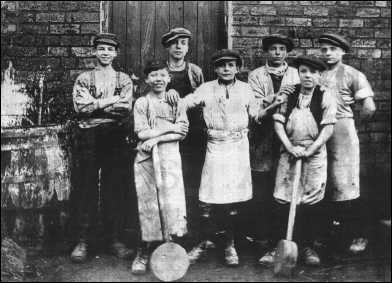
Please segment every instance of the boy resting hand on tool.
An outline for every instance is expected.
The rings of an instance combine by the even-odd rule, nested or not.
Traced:
[[[164,62],[152,61],[146,65],[144,72],[147,77],[146,81],[152,89],[147,94],[136,101],[134,108],[135,132],[140,140],[134,166],[135,174],[135,183],[138,201],[139,215],[141,234],[141,242],[137,255],[132,264],[132,274],[142,274],[146,272],[148,262],[153,242],[163,241],[163,234],[180,237],[187,233],[186,209],[185,198],[179,143],[186,136],[188,129],[188,121],[186,113],[180,102],[177,106],[170,105],[165,98],[166,87],[170,81],[170,77]],[[154,176],[154,169],[151,151],[154,146],[158,146],[158,151],[160,159],[160,167],[162,174],[162,188],[157,189],[157,181]]]
[[[303,258],[306,265],[318,265],[320,261],[319,257],[311,246],[318,231],[317,225],[321,222],[318,204],[324,197],[327,175],[327,163],[326,142],[332,134],[334,124],[336,120],[336,102],[333,95],[329,90],[319,86],[320,72],[327,68],[323,62],[313,57],[301,56],[295,59],[295,64],[298,69],[301,84],[296,85],[293,93],[288,96],[288,100],[280,106],[277,112],[273,116],[276,132],[282,144],[275,185],[274,194],[275,201],[274,206],[276,240],[283,238],[287,221],[293,186],[295,162],[293,159],[303,158],[300,179],[297,203],[301,204],[298,208],[298,222],[294,229],[294,241],[299,241],[299,245],[303,247]]]

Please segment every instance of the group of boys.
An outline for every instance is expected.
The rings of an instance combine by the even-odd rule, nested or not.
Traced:
[[[350,250],[355,253],[365,250],[367,241],[361,233],[361,218],[356,215],[359,204],[359,142],[354,123],[352,106],[357,100],[362,103],[364,113],[370,117],[375,111],[372,90],[365,76],[357,70],[342,63],[342,56],[349,51],[350,45],[343,37],[335,34],[324,34],[319,37],[321,60],[311,56],[300,56],[294,59],[292,68],[286,61],[288,53],[294,48],[293,40],[283,35],[271,35],[263,38],[263,49],[268,54],[265,66],[256,69],[249,74],[249,84],[236,79],[243,62],[238,52],[226,49],[217,51],[210,59],[218,79],[205,82],[201,68],[185,60],[192,35],[186,28],[174,28],[162,36],[162,43],[168,52],[168,61],[151,60],[144,67],[145,81],[148,86],[142,96],[133,104],[133,84],[129,76],[113,69],[112,62],[117,55],[119,43],[114,34],[99,34],[94,41],[98,65],[94,70],[83,73],[76,80],[73,93],[75,109],[79,116],[77,147],[80,154],[77,165],[78,175],[73,193],[75,220],[78,242],[71,255],[72,261],[81,262],[87,259],[88,239],[95,220],[100,190],[106,234],[111,251],[121,258],[129,257],[131,251],[119,240],[124,218],[126,195],[129,185],[125,180],[129,169],[126,151],[129,120],[133,112],[135,134],[139,139],[134,166],[140,228],[140,244],[131,268],[134,274],[146,273],[150,252],[163,238],[162,230],[169,235],[171,240],[180,243],[188,231],[185,190],[194,184],[190,180],[196,179],[199,187],[200,229],[196,245],[188,253],[190,262],[195,262],[214,247],[216,231],[224,231],[224,257],[226,265],[237,266],[239,261],[235,243],[241,207],[259,193],[267,200],[270,191],[274,200],[264,201],[266,207],[259,207],[260,216],[254,226],[263,226],[263,236],[271,241],[270,249],[259,260],[260,264],[273,264],[276,242],[284,236],[293,187],[295,160],[302,159],[298,203],[298,220],[294,237],[302,247],[304,263],[317,266],[321,261],[313,246],[328,223],[340,221],[352,232]],[[159,153],[162,182],[158,192],[154,172],[153,149]],[[320,221],[324,194],[332,207],[327,221]]]

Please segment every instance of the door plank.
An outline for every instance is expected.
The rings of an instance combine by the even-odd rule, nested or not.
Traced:
[[[184,25],[184,5],[183,1],[169,1],[170,3],[170,28],[181,27]]]
[[[169,10],[170,8],[169,1],[156,1],[156,20],[155,27],[156,25],[155,34],[155,58],[161,60],[166,60],[167,58],[167,53],[166,49],[162,46],[161,42],[161,38],[163,34],[168,32],[170,29],[170,14]]]
[[[184,27],[191,31],[192,35],[192,39],[190,41],[188,56],[187,55],[188,60],[192,62],[196,62],[197,56],[197,32],[198,34],[197,26],[197,2],[199,1],[184,1]]]
[[[127,69],[128,73],[132,72],[139,76],[140,76],[141,64],[141,5],[140,1],[127,1],[127,5],[126,9],[127,15],[126,31],[127,35],[127,39],[124,52],[126,53],[127,61]]]
[[[127,3],[127,1],[113,1],[113,31],[117,36],[119,40],[122,45],[126,42],[126,31],[127,21],[126,17],[127,17],[125,8]],[[121,48],[120,51],[114,63],[114,67],[118,70],[125,71],[126,67],[125,61],[127,63],[126,52],[121,52]]]
[[[141,16],[142,14],[141,23],[141,69],[143,69],[147,60],[154,59],[154,48],[155,26],[155,2],[151,1],[141,1]]]

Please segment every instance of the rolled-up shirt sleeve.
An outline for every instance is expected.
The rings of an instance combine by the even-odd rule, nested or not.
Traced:
[[[142,131],[146,130],[151,129],[151,128],[148,122],[147,111],[147,99],[144,97],[140,97],[140,98],[136,100],[134,107],[133,115],[134,117],[134,132],[137,134]]]
[[[90,93],[89,86],[89,79],[87,73],[82,73],[84,74],[79,75],[75,82],[73,90],[73,98],[74,108],[76,112],[81,113],[91,113],[98,109],[99,105],[99,104],[98,100],[93,97]]]
[[[286,119],[287,103],[287,99],[286,102],[285,102],[279,106],[278,107],[276,111],[272,116],[273,120],[280,123],[284,124],[286,123]]]
[[[193,108],[199,106],[203,105],[205,102],[205,98],[207,90],[205,86],[206,85],[201,85],[201,86],[197,88],[194,92],[189,94],[183,98],[181,99],[182,107],[185,107],[185,109]]]
[[[374,93],[369,82],[364,74],[358,71],[354,73],[352,79],[353,81],[352,86],[354,94],[354,98],[356,101],[365,99],[366,98],[370,97],[374,97]]]
[[[336,98],[333,91],[328,89],[324,91],[322,102],[322,118],[320,124],[322,125],[335,124],[337,120],[336,116],[337,108],[337,103]]]

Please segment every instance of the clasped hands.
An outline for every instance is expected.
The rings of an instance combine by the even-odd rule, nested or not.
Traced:
[[[313,155],[314,153],[309,150],[309,146],[308,148],[306,148],[302,146],[296,146],[292,145],[288,147],[287,150],[291,155],[293,158],[298,159],[303,158],[307,158]]]

